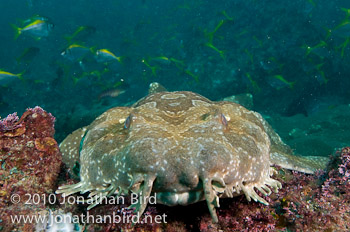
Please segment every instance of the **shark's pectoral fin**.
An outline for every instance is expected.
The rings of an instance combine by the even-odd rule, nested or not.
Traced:
[[[287,169],[289,169],[311,174],[320,169],[325,169],[330,159],[326,157],[314,156],[303,156],[295,155],[292,150],[288,145],[284,143],[280,137],[273,129],[268,123],[268,122],[261,117],[259,117],[270,139],[271,144],[270,149],[270,163],[271,165],[275,164]]]
[[[270,155],[270,160],[271,164],[279,165],[283,168],[294,170],[302,172],[311,174],[318,170],[323,169],[325,169],[329,161],[329,157],[311,156],[301,156],[283,153],[273,152]]]
[[[87,131],[87,127],[83,127],[74,131],[63,140],[59,147],[61,152],[62,152],[63,161],[69,169],[69,173],[73,175],[73,177],[75,177],[79,179],[79,171],[80,155],[80,151],[82,146],[82,142]]]

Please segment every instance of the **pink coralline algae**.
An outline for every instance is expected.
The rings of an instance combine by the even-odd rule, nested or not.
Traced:
[[[19,117],[18,117],[16,112],[12,114],[10,114],[5,118],[1,120],[0,121],[0,131],[5,132],[3,131],[8,131],[12,130],[17,129],[17,128],[22,126],[20,122],[19,121]]]
[[[350,185],[348,172],[350,172],[350,147],[346,147],[337,153],[330,164],[330,170],[328,173],[324,172],[320,172],[315,176],[307,176],[297,173],[293,173],[292,181],[288,182],[281,200],[281,205],[283,214],[281,215],[286,221],[290,228],[295,230],[330,231],[350,231]]]
[[[35,107],[26,111],[19,120],[15,113],[8,116],[0,122],[0,223],[0,228],[4,231],[10,231],[14,229],[21,231],[34,231],[35,224],[13,223],[10,218],[16,215],[30,215],[42,210],[46,209],[45,199],[56,187],[56,181],[61,165],[61,155],[57,144],[53,137],[54,133],[54,117],[39,107]],[[18,198],[19,202],[13,202],[13,195]],[[38,198],[34,201],[34,195]]]

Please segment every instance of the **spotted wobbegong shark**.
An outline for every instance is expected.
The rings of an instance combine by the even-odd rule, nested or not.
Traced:
[[[103,197],[114,195],[126,196],[135,193],[143,197],[156,196],[157,203],[173,206],[190,204],[206,200],[213,222],[219,222],[216,211],[220,197],[233,197],[244,193],[248,201],[252,199],[267,205],[267,201],[258,195],[257,190],[265,196],[282,188],[281,183],[272,177],[274,164],[282,167],[307,173],[313,173],[317,170],[325,168],[328,158],[324,157],[294,155],[290,147],[285,144],[278,135],[259,113],[249,110],[238,104],[224,101],[214,102],[196,93],[184,91],[169,92],[165,91],[151,94],[143,98],[130,107],[118,107],[110,109],[98,117],[89,125],[73,132],[60,145],[64,161],[71,170],[78,160],[80,164],[80,183],[60,186],[56,193],[70,194],[90,192],[89,197],[95,200],[88,206],[88,210],[97,205]],[[140,201],[130,206],[142,215],[148,202]]]

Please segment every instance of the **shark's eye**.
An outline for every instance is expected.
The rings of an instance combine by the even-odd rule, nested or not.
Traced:
[[[210,113],[206,113],[202,115],[201,116],[200,118],[202,118],[200,119],[204,121],[208,119],[210,115]]]
[[[225,114],[221,114],[220,117],[221,122],[226,128],[228,123],[226,118],[224,115]]]
[[[128,129],[130,127],[132,119],[132,115],[129,115],[126,119],[124,123],[124,129]]]

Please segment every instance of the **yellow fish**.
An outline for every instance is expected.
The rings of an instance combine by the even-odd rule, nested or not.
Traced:
[[[20,78],[18,79],[23,80],[22,76],[24,72],[17,74],[15,74],[1,70],[0,71],[0,84],[2,85],[6,84],[11,81],[15,80],[15,78]]]
[[[28,47],[30,48],[26,48],[19,57],[16,58],[18,64],[19,63],[21,62],[28,63],[32,61],[34,57],[38,55],[40,51],[40,49],[36,47]]]
[[[44,16],[39,15],[35,15],[25,20],[21,20],[19,21],[22,27],[24,27],[24,26],[29,24],[37,20],[40,20],[48,22],[49,20],[50,19]]]
[[[84,58],[87,53],[91,51],[91,49],[87,47],[80,45],[76,44],[72,44],[61,53],[61,55],[69,60],[74,61],[78,61]]]
[[[22,34],[27,34],[39,39],[42,37],[47,37],[54,26],[53,24],[43,20],[38,19],[30,23],[22,28],[18,27],[15,25],[11,25],[15,30],[15,39],[16,39]]]
[[[163,65],[168,65],[172,63],[174,63],[176,67],[182,70],[183,69],[185,65],[183,61],[179,60],[176,59],[171,57],[169,58],[165,56],[160,56],[156,57],[148,58],[148,59],[151,63],[155,63]]]
[[[281,89],[285,87],[290,87],[288,88],[293,89],[295,82],[291,82],[287,80],[281,75],[274,75],[269,77],[268,82],[270,85],[271,86],[277,89],[277,90]]]
[[[142,59],[141,62],[145,64],[149,69],[150,67],[153,76],[157,76],[156,71],[158,68],[158,66],[151,66],[146,59]]]
[[[251,73],[246,73],[246,77],[247,77],[253,89],[253,91],[257,92],[261,92],[259,91],[261,90],[258,84],[253,78],[250,74]]]
[[[172,62],[171,61],[168,57],[162,56],[158,56],[160,57],[156,57],[149,59],[152,61],[162,64],[168,65]]]
[[[96,32],[96,28],[89,26],[81,26],[76,29],[76,31],[71,35],[66,35],[64,38],[70,43],[72,43],[73,39],[75,41],[79,41],[83,39],[83,40],[90,36]]]
[[[100,49],[96,51],[95,54],[96,61],[100,63],[107,63],[116,61],[121,62],[121,57],[118,57],[110,51],[106,49]]]

